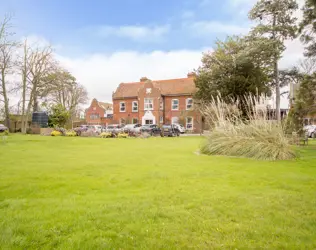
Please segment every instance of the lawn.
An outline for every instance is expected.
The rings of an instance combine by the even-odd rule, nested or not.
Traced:
[[[9,137],[7,143],[0,143],[0,248],[7,249],[193,249],[316,249],[316,143],[307,147],[301,147],[301,158],[297,160],[277,162],[269,162],[214,156],[206,156],[195,153],[203,139],[196,137],[133,139],[69,138],[13,135]]]

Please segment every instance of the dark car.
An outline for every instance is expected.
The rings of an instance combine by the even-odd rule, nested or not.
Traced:
[[[143,125],[140,130],[141,133],[147,132],[148,133],[151,135],[160,135],[161,133],[161,128],[160,130],[159,126],[152,124],[150,125]]]
[[[161,135],[162,137],[166,136],[170,136],[175,137],[173,136],[178,136],[180,135],[180,131],[179,130],[176,126],[172,125],[163,125],[162,128]]]
[[[2,124],[0,124],[0,133],[3,132],[8,131],[8,128]]]

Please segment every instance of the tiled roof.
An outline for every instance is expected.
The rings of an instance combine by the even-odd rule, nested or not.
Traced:
[[[112,103],[98,102],[99,106],[106,110],[112,110],[113,108],[113,104]]]
[[[153,85],[161,90],[161,94],[164,95],[178,95],[193,94],[196,90],[196,89],[193,77],[190,77],[186,78],[173,79],[163,80],[154,80],[152,81]],[[138,92],[140,88],[144,85],[144,82],[133,82],[131,83],[121,83],[113,94],[113,98],[123,98],[134,97],[138,96]]]

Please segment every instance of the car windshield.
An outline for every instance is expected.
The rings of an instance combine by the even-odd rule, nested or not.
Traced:
[[[163,128],[171,128],[171,125],[163,125]]]
[[[114,128],[114,126],[109,126],[106,128],[110,129]]]

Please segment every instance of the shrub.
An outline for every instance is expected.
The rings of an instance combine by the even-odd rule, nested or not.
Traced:
[[[95,137],[99,135],[95,132],[91,130],[87,130],[89,131],[82,131],[80,136],[85,137]]]
[[[100,135],[101,138],[111,138],[112,137],[112,133],[108,132],[102,132]]]
[[[0,136],[8,136],[9,135],[9,131],[8,130],[4,130],[6,131],[0,132]]]
[[[63,134],[59,131],[55,130],[51,132],[51,136],[60,136]]]
[[[72,136],[77,136],[77,133],[75,131],[71,130],[70,131],[66,131],[65,135],[67,136],[74,137]]]
[[[128,134],[126,133],[119,133],[117,137],[120,138],[128,138]]]
[[[27,128],[26,130],[26,134],[32,134],[32,129],[31,128]]]
[[[206,142],[201,146],[201,153],[212,155],[221,155],[245,157],[263,160],[282,160],[294,158],[296,156],[285,133],[285,129],[281,122],[269,120],[265,109],[260,109],[256,98],[248,95],[246,103],[247,117],[244,117],[238,107],[238,99],[235,105],[230,105],[223,102],[221,98],[213,99],[203,110],[204,115],[212,128]]]
[[[151,137],[151,135],[149,133],[145,132],[144,132],[140,134],[139,137],[140,138],[146,139],[147,138]]]

